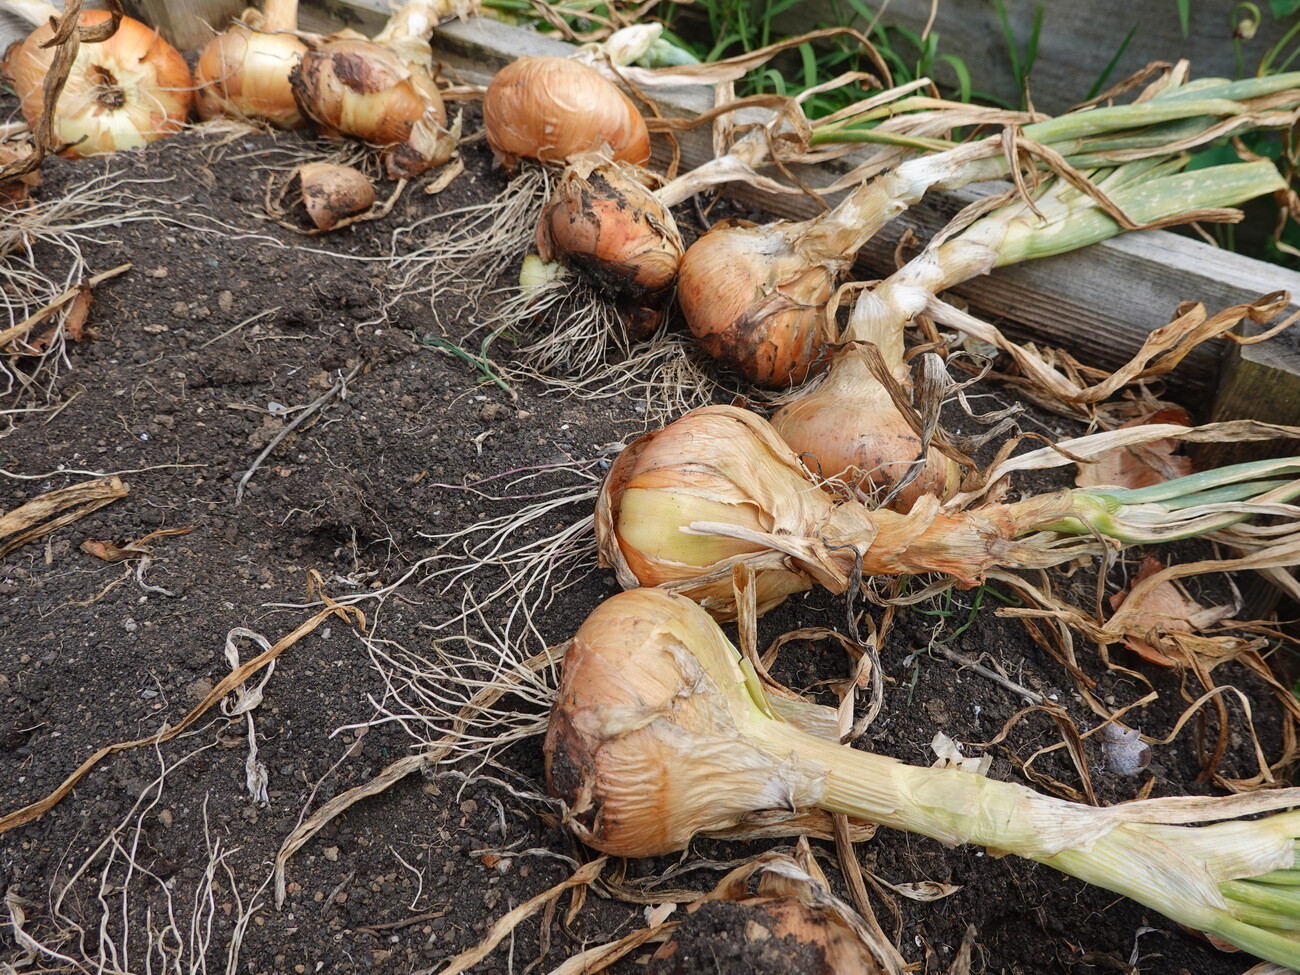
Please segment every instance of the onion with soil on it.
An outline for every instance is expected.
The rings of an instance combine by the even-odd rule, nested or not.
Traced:
[[[428,33],[444,17],[440,5],[432,0],[413,0],[394,13],[381,33],[371,40],[347,31],[321,40],[304,53],[289,75],[298,107],[326,134],[344,134],[384,149],[388,175],[393,178],[414,177],[451,159],[457,145],[456,125],[448,129],[445,107],[434,76]]]

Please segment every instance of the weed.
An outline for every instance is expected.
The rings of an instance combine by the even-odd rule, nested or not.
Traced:
[[[421,339],[421,344],[445,351],[473,366],[485,379],[493,383],[512,396],[516,395],[509,385],[497,373],[488,355],[488,346],[498,333],[493,333],[484,339],[478,355],[470,352],[460,346],[439,337],[426,335]]]
[[[955,595],[953,588],[943,592],[938,608],[928,609],[914,606],[915,613],[937,618],[930,639],[925,645],[914,649],[904,663],[904,667],[912,670],[907,702],[910,707],[919,680],[920,658],[936,646],[943,646],[958,638],[974,625],[987,597],[1009,606],[1022,606],[1020,599],[1013,594],[1006,594],[984,583],[971,591],[971,600],[968,607],[965,603],[964,594]],[[947,634],[940,637],[946,623],[960,617],[961,622]],[[960,615],[964,609],[964,618]]]

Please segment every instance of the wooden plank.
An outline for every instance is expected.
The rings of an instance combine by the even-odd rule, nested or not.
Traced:
[[[235,18],[247,4],[239,0],[125,0],[124,7],[127,13],[152,27],[157,27],[166,40],[182,52],[200,49]]]
[[[1040,0],[1004,0],[1003,6],[1022,61],[1034,29],[1035,16],[1041,7],[1042,21],[1037,54],[1030,75],[1030,92],[1036,106],[1053,114],[1084,100],[1132,29],[1132,37],[1109,78],[1111,84],[1155,61],[1190,60],[1196,76],[1239,76],[1233,39],[1232,2],[1191,3],[1187,35],[1182,30],[1175,4],[1121,0],[1089,0],[1085,3],[1044,2]],[[973,87],[1019,106],[1021,94],[1012,70],[1005,33],[995,5],[987,0],[945,0],[934,5],[932,33],[937,35],[939,53],[960,56],[971,76]],[[776,20],[775,31],[793,36],[819,25],[839,24],[852,9],[837,0],[802,0]],[[1244,74],[1252,74],[1266,51],[1298,20],[1295,16],[1279,20],[1261,3],[1264,12],[1254,38],[1241,41]],[[921,33],[930,21],[933,0],[891,0],[867,5],[882,14],[883,22]],[[956,74],[941,60],[934,69],[941,83],[956,86]],[[902,38],[895,38],[898,51],[904,60],[915,61],[916,52]],[[863,30],[868,24],[859,17],[850,17],[848,23]]]

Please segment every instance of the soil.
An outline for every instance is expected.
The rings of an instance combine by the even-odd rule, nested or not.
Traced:
[[[427,768],[338,815],[288,861],[286,901],[277,909],[269,869],[278,848],[303,817],[436,737],[393,697],[414,695],[393,662],[477,657],[461,674],[486,677],[508,633],[516,659],[561,642],[616,584],[609,572],[583,569],[518,606],[507,592],[459,625],[467,587],[490,592],[495,577],[435,537],[517,510],[523,498],[561,487],[589,490],[607,448],[643,432],[646,406],[632,395],[585,401],[522,378],[507,393],[445,344],[480,349],[474,305],[452,288],[400,295],[387,256],[418,243],[397,232],[424,217],[486,200],[506,186],[481,140],[463,147],[467,172],[440,195],[409,186],[388,217],[308,238],[264,218],[263,184],[303,155],[328,151],[292,135],[246,134],[224,142],[194,132],[105,160],[47,162],[38,200],[76,198],[90,179],[113,179],[117,207],[93,207],[70,233],[92,273],[130,262],[132,270],[96,287],[83,340],[68,345],[45,410],[10,414],[0,449],[0,511],[95,475],[119,472],[130,493],[0,561],[0,816],[42,799],[97,749],[173,726],[233,670],[228,650],[246,661],[311,618],[320,606],[308,582],[366,612],[365,632],[335,615],[282,651],[252,710],[227,717],[215,706],[179,738],[106,756],[53,809],[0,837],[0,898],[12,923],[0,928],[0,961],[20,970],[312,972],[431,970],[478,942],[501,916],[567,878],[590,854],[557,822],[542,781],[539,695],[507,699],[521,713],[519,741],[484,760]],[[973,925],[975,972],[1241,973],[1251,966],[1135,903],[1030,862],[884,830],[857,848],[863,868],[892,885],[928,880],[958,888],[934,902],[874,898],[880,923],[920,972],[945,972]],[[992,759],[992,776],[1025,782],[1018,764],[1062,737],[1043,711],[1025,713],[1001,743],[983,749],[1026,704],[1019,694],[926,649],[933,641],[1000,666],[1016,684],[1050,698],[1084,731],[1098,724],[1066,669],[977,589],[901,612],[884,649],[885,708],[860,744],[914,763],[931,764],[936,730]],[[687,855],[621,864],[621,884],[595,889],[572,918],[567,898],[521,922],[474,972],[547,972],[577,951],[638,930],[647,904],[711,888],[726,867],[784,841],[697,841]],[[1188,723],[1137,776],[1108,771],[1096,737],[1085,748],[1098,801],[1206,791],[1200,753],[1224,731],[1224,775],[1252,775],[1251,744],[1240,701],[1249,701],[1266,756],[1280,754],[1283,716],[1265,686],[1232,662],[1214,676],[1239,688],[1223,730],[1213,709]],[[1125,719],[1159,740],[1166,737],[1198,689],[1119,650],[1126,671],[1107,671],[1081,637],[1076,648],[1099,697],[1119,706],[1158,692]],[[821,682],[844,677],[847,661],[827,644],[798,643],[781,655],[778,677],[834,701]],[[811,592],[761,621],[760,643],[799,626],[837,626],[844,618],[841,600]],[[796,971],[791,962],[731,949],[695,952],[697,972]],[[694,921],[693,944],[731,944],[735,912],[712,908]],[[85,540],[124,543],[147,540],[148,557],[110,563],[81,550]],[[1061,749],[1037,758],[1031,770],[1077,790],[1079,776]],[[534,539],[578,522],[590,512],[589,496],[534,522]],[[59,279],[69,256],[46,236],[33,242],[36,265]],[[255,799],[246,783],[251,738],[266,774],[265,795]],[[1091,606],[1095,566],[1057,584]],[[831,843],[812,841],[840,897],[848,897]],[[614,972],[644,972],[652,943],[613,965]],[[256,458],[281,435],[242,493],[236,489]],[[1032,429],[1060,436],[1068,425],[1039,416]],[[1108,585],[1116,589],[1140,557],[1127,555]],[[298,409],[335,392],[287,435]],[[491,354],[508,368],[511,349],[498,342]],[[537,481],[487,477],[537,470]],[[684,210],[683,225],[698,232],[696,211]]]

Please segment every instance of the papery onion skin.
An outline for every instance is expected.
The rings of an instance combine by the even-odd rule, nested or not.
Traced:
[[[234,24],[207,44],[200,55],[195,71],[196,92],[195,105],[199,117],[204,120],[223,117],[263,120],[282,128],[298,128],[306,124],[297,104],[289,78],[291,70],[308,47],[291,33],[280,33],[296,28],[296,3],[288,4],[282,17],[268,2],[266,19],[251,10],[243,15],[247,23]]]
[[[381,45],[362,39],[344,38],[329,41],[305,54],[289,77],[302,112],[327,130],[350,135],[377,146],[389,146],[409,140],[415,125],[428,114],[441,126],[447,121],[442,99],[431,79],[409,69],[397,55]]]
[[[544,748],[546,777],[550,793],[564,799],[574,814],[571,822],[589,844],[614,855],[649,856],[681,849],[699,832],[734,827],[769,797],[769,808],[797,808],[799,795],[816,791],[814,777],[765,754],[740,739],[723,703],[715,694],[683,695],[678,680],[687,655],[707,653],[709,645],[727,661],[734,654],[716,626],[702,627],[700,610],[686,599],[651,590],[632,590],[607,599],[582,623],[567,654]],[[606,735],[624,712],[641,727],[628,726],[616,737]],[[671,721],[649,722],[645,714],[672,714]],[[673,647],[683,647],[683,660],[673,658]],[[689,727],[695,734],[683,736],[676,727]],[[588,706],[593,697],[601,702],[599,709]]]
[[[193,80],[184,58],[154,31],[133,18],[123,17],[115,34],[102,43],[81,43],[55,112],[54,131],[59,142],[72,144],[61,154],[77,158],[138,147],[182,129],[193,102]],[[44,108],[42,83],[54,60],[54,49],[40,47],[54,36],[52,27],[45,23],[8,50],[2,69],[18,93],[24,118],[34,127]],[[91,28],[111,18],[107,11],[92,10],[80,13],[78,26]]]
[[[642,305],[664,301],[676,278],[685,247],[672,215],[640,180],[638,171],[629,165],[586,157],[570,165],[544,208],[536,231],[539,254],[548,262],[558,260],[585,275],[598,288],[611,290]]]
[[[650,154],[649,135],[643,117],[629,98],[592,68],[573,60],[556,57],[523,57],[500,69],[488,86],[483,103],[484,126],[489,145],[509,170],[522,158],[563,165],[581,154],[608,150],[611,159],[639,164],[646,163]]]
[[[677,297],[689,327],[705,351],[722,365],[762,388],[783,389],[800,383],[822,365],[826,346],[824,321],[826,304],[833,291],[839,266],[811,261],[782,234],[770,227],[719,226],[695,240],[680,262]]]

